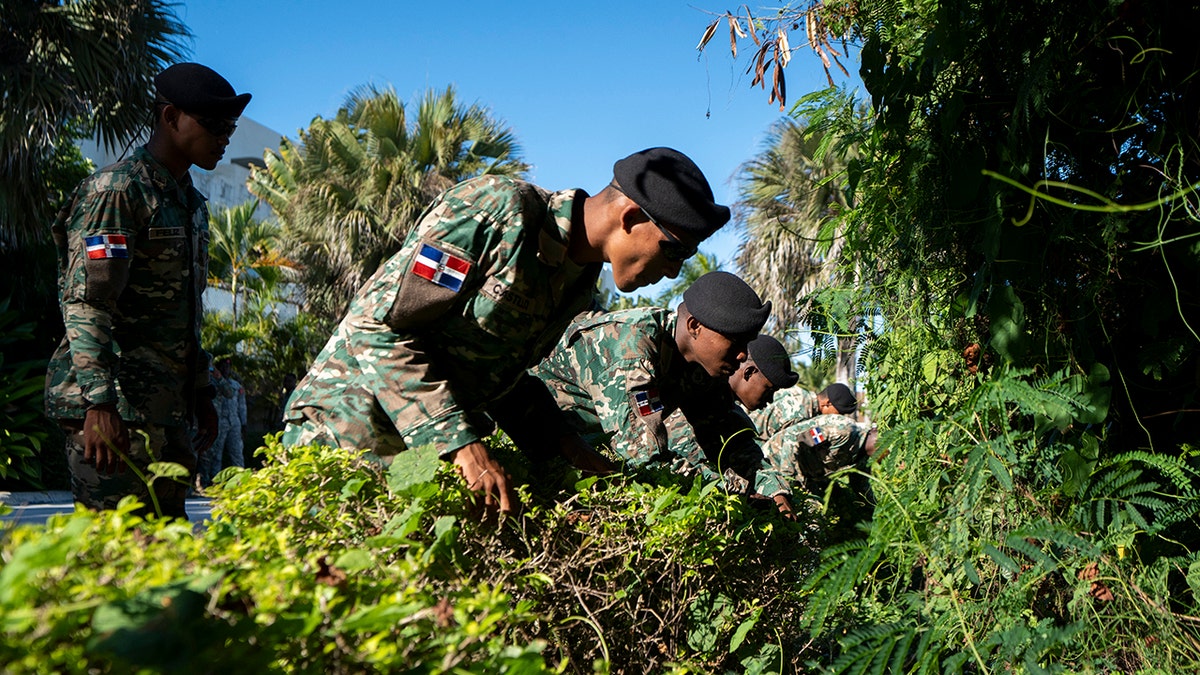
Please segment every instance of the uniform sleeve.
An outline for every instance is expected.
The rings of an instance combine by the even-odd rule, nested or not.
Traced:
[[[502,199],[493,204],[495,191],[461,186],[446,193],[426,211],[400,251],[386,263],[384,271],[372,278],[366,297],[372,303],[347,317],[344,338],[377,402],[410,447],[433,443],[445,455],[485,435],[457,400],[452,387],[429,354],[426,329],[434,327],[441,318],[479,292],[488,270],[507,247],[501,246],[504,230],[494,225],[507,217]]]
[[[56,234],[66,262],[60,293],[66,337],[70,345],[71,359],[82,396],[91,405],[116,403],[118,399],[115,382],[117,359],[113,345],[113,321],[118,301],[128,282],[130,261],[139,231],[140,209],[138,200],[122,190],[104,190],[82,194],[62,225],[56,225]]]
[[[244,386],[239,383],[237,395],[238,413],[241,426],[244,427],[247,425],[247,406]]]
[[[614,324],[582,336],[569,346],[580,388],[590,399],[603,432],[610,438],[610,449],[633,467],[641,467],[654,460],[666,460],[669,456],[668,432],[664,420],[664,405],[660,397],[659,386],[653,360],[657,350],[656,346],[639,343],[648,341],[650,337],[639,334],[621,334],[622,326]]]

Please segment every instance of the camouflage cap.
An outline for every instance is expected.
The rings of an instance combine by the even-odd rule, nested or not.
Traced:
[[[755,335],[765,323],[770,314],[771,305],[770,301],[763,303],[755,291],[740,278],[727,272],[715,271],[701,276],[684,291],[683,299],[689,312],[703,325],[725,335]]]
[[[767,335],[760,335],[748,343],[748,357],[774,387],[781,389],[789,388],[797,382],[799,375],[792,370],[790,358],[785,347],[776,339]]]
[[[825,388],[820,394],[826,397],[829,401],[841,414],[846,415],[852,414],[857,410],[858,404],[857,398],[847,385],[840,383],[834,383]]]
[[[616,162],[613,168],[614,178],[620,190],[659,223],[672,226],[699,239],[706,238],[726,223],[730,217],[729,207],[715,203],[713,192],[703,173],[692,160],[679,151],[665,147],[654,147],[632,154]]]
[[[220,118],[238,118],[252,97],[250,93],[237,94],[228,81],[212,69],[197,63],[186,62],[173,65],[164,70],[153,79],[159,98],[164,99],[183,111],[194,114]]]

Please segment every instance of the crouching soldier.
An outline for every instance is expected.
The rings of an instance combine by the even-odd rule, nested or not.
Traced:
[[[763,454],[743,418],[735,412],[727,380],[747,356],[747,346],[767,319],[771,308],[743,280],[724,272],[712,272],[701,277],[687,289],[676,312],[661,308],[635,308],[580,319],[571,326],[550,356],[533,370],[555,396],[563,415],[544,432],[557,435],[559,445],[588,442],[606,445],[631,468],[657,464],[714,472],[750,491],[773,498],[781,512],[790,513],[788,481],[764,463]],[[698,441],[693,446],[671,446],[665,419],[678,409]]]

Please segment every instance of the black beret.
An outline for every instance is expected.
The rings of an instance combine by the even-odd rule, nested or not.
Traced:
[[[840,383],[835,383],[828,386],[821,392],[838,411],[842,414],[847,415],[854,413],[857,409],[858,403],[857,398],[847,385]]]
[[[771,302],[763,303],[755,291],[740,278],[727,272],[715,271],[702,275],[683,292],[683,299],[689,312],[704,326],[728,336],[734,335],[757,334],[770,315]]]
[[[790,357],[784,345],[774,338],[767,335],[760,335],[748,343],[748,357],[774,387],[781,389],[788,388],[794,385],[798,380],[799,375],[792,370]]]
[[[656,147],[637,152],[616,162],[613,167],[614,177],[621,191],[649,214],[658,223],[675,227],[701,240],[712,234],[730,219],[729,207],[715,203],[713,193],[707,180],[693,161],[679,151],[664,147]]]
[[[158,95],[181,110],[198,115],[226,119],[239,117],[251,98],[251,93],[236,94],[229,82],[214,70],[198,63],[179,63],[169,67],[157,75],[154,80]]]

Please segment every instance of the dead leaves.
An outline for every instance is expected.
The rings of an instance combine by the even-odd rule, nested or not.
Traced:
[[[1089,563],[1077,573],[1077,578],[1084,581],[1091,580],[1091,585],[1089,591],[1089,595],[1093,598],[1105,602],[1109,602],[1114,601],[1115,597],[1111,590],[1103,581],[1096,580],[1100,576],[1098,563],[1093,561]]]

